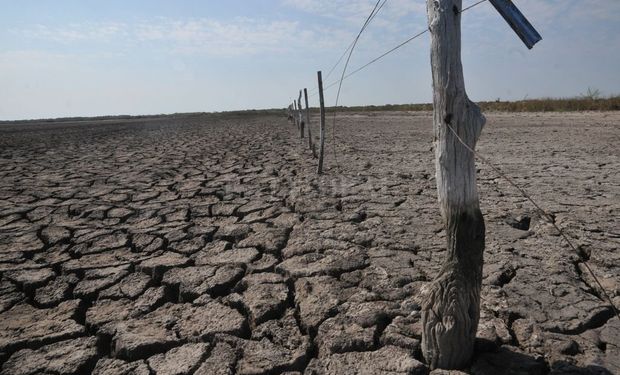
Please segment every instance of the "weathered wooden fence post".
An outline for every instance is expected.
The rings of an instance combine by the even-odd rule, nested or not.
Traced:
[[[320,131],[319,154],[317,174],[322,174],[324,155],[325,129],[325,116],[324,99],[323,92],[322,71],[317,71],[318,87],[320,108]]]
[[[484,219],[480,210],[476,181],[476,171],[473,154],[460,143],[451,129],[473,150],[484,126],[485,119],[477,105],[469,100],[465,91],[461,59],[461,44],[460,15],[462,0],[427,0],[427,13],[431,35],[431,54],[433,89],[436,181],[440,208],[447,236],[447,256],[439,273],[425,290],[422,305],[422,353],[431,368],[455,369],[465,367],[471,359],[479,318],[480,295],[485,237]]]
[[[317,157],[316,152],[313,141],[310,123],[310,118],[309,111],[310,113],[309,105],[308,101],[307,88],[304,88],[305,113],[305,121],[308,132],[308,146],[311,151],[312,151],[314,159],[315,158]]]
[[[301,100],[302,96],[302,90],[299,90],[298,104],[298,108],[299,112],[298,113],[300,128],[300,138],[304,139],[304,128],[305,124],[303,116],[303,112],[302,109],[303,109]]]
[[[294,110],[293,117],[293,122],[295,125],[295,126],[299,127],[298,120],[298,112],[297,103],[294,99],[293,101],[293,106]]]
[[[289,104],[287,108],[287,121],[292,121],[292,104]]]

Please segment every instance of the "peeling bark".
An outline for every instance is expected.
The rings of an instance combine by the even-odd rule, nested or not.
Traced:
[[[427,11],[431,34],[431,57],[434,93],[433,97],[436,164],[436,178],[440,208],[447,234],[447,256],[440,272],[425,291],[422,313],[423,334],[422,339],[422,353],[431,368],[455,369],[465,367],[471,359],[478,324],[485,230],[483,217],[480,210],[476,182],[475,156],[461,144],[450,128],[473,150],[484,126],[485,119],[477,105],[468,99],[465,90],[460,53],[460,18],[461,0],[427,0]]]

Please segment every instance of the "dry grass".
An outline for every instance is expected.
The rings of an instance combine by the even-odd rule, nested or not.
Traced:
[[[510,102],[494,101],[496,102],[485,102],[479,103],[484,110],[491,111],[526,112],[585,111],[611,111],[620,110],[620,96],[605,98],[591,98],[585,97],[562,99],[547,98],[539,99],[525,100]]]
[[[620,110],[620,95],[602,98],[585,95],[584,96],[572,98],[552,98],[530,99],[515,101],[498,101],[477,102],[484,111],[527,112],[555,112],[578,111],[613,111]],[[339,111],[432,111],[432,104],[428,103],[422,104],[404,104],[376,106],[372,105],[368,106],[342,107],[338,107]]]
[[[615,111],[620,110],[620,95],[603,98],[598,96],[598,91],[593,92],[589,90],[587,94],[573,98],[551,98],[531,99],[515,101],[495,101],[477,102],[484,111],[523,112],[557,112],[580,111]],[[125,120],[151,119],[155,118],[170,119],[184,119],[199,117],[214,118],[241,118],[267,114],[278,115],[285,113],[283,109],[253,109],[247,110],[205,113],[205,112],[147,115],[132,116],[128,115],[85,117],[72,117],[48,119],[6,121],[0,121],[0,124],[21,123],[60,122]],[[346,106],[328,107],[326,112],[333,112],[335,107],[339,112],[388,111],[432,111],[432,104],[428,103],[420,104],[394,104],[344,107]],[[318,112],[318,108],[312,108],[312,112]]]

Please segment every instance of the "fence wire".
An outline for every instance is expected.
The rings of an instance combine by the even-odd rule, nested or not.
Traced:
[[[349,73],[345,75],[339,80],[334,81],[324,86],[323,91],[325,91],[334,86],[341,83],[344,79],[346,79],[359,72],[378,61],[390,54],[401,48],[430,31],[428,28],[427,28],[413,35],[407,39],[373,59]],[[489,0],[480,0],[475,3],[462,9],[459,13],[463,13]],[[353,42],[345,51],[336,64],[330,71],[331,72],[340,62],[353,45]],[[318,87],[315,87],[311,92],[311,97],[314,97],[318,95]]]
[[[607,300],[613,311],[615,316],[620,320],[620,314],[610,295],[606,290],[586,260],[581,256],[580,252],[566,234],[555,222],[552,216],[545,211],[528,193],[509,177],[499,168],[466,144],[449,124],[446,124],[448,128],[462,145],[484,164],[487,165],[512,186],[535,207],[538,213],[548,222],[554,227],[563,239],[581,260],[581,262],[600,290],[602,294],[601,299]],[[344,57],[348,52],[348,56],[340,79],[324,86],[323,92],[338,84],[339,86],[335,107],[337,107],[341,87],[343,81],[399,49],[430,31],[428,27],[412,36],[351,72],[346,75],[346,69],[354,48],[362,33],[378,12],[385,4],[387,0],[383,0],[383,3],[379,6],[380,0],[378,0],[354,41],[350,44],[329,72],[328,77],[340,63]],[[480,0],[462,9],[459,13],[463,13],[487,1],[488,0]],[[332,132],[334,156],[337,164],[337,157],[335,147],[335,111]],[[318,87],[313,90],[312,98],[318,94]]]
[[[564,240],[580,259],[582,263],[590,275],[595,281],[601,292],[610,305],[616,317],[620,320],[619,312],[612,299],[603,286],[600,281],[587,262],[580,254],[581,253],[565,233],[555,222],[552,216],[545,211],[528,193],[496,166],[465,143],[452,127],[449,123],[445,123],[448,128],[454,135],[459,142],[469,151],[484,164],[488,166],[495,171],[498,175],[504,179],[535,207],[539,214],[549,223],[553,226]]]

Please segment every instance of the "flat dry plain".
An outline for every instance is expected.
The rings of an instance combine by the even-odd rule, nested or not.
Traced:
[[[427,374],[420,355],[420,289],[433,278],[443,260],[445,236],[436,201],[430,113],[380,113],[340,114],[336,137],[337,169],[330,127],[325,175],[316,176],[316,161],[285,116],[203,116],[71,123],[2,124],[0,130],[0,361],[3,374]],[[479,164],[479,189],[487,230],[481,318],[474,360],[468,374],[620,374],[620,323],[583,265],[586,259],[616,303],[620,306],[620,112],[610,113],[505,114],[490,112],[478,150],[533,195],[580,248],[576,255],[520,194],[486,165]]]

